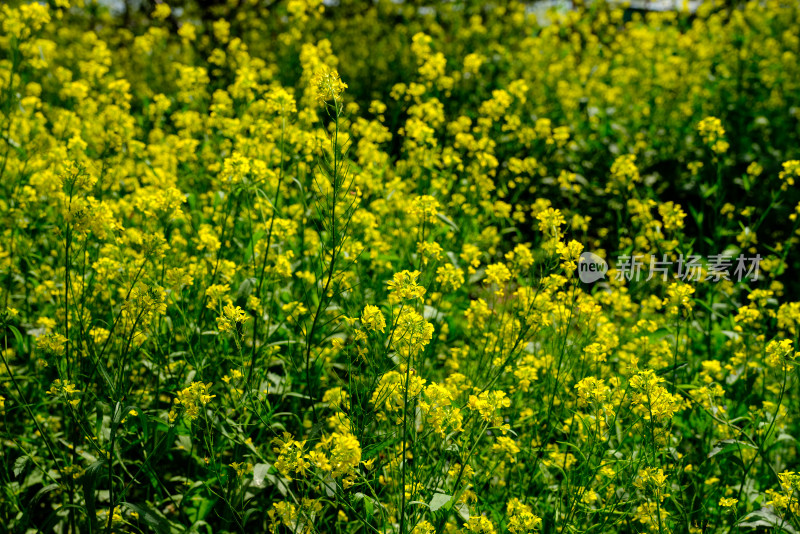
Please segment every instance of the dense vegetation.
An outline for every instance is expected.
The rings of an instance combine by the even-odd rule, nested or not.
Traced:
[[[796,2],[704,3],[696,12],[634,13],[595,2],[539,22],[523,3],[347,1],[326,9],[319,0],[147,3],[118,15],[82,0],[14,1],[0,7],[0,525],[8,532],[526,533],[531,532],[797,532],[800,528],[800,397],[798,248],[800,156],[800,5]],[[606,260],[611,269],[596,281],[584,267]]]

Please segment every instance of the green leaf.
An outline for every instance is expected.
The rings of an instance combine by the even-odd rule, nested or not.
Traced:
[[[373,514],[374,510],[374,505],[372,499],[368,496],[359,492],[355,494],[355,500],[363,500],[365,507],[365,514],[367,518],[371,518]]]
[[[213,534],[213,530],[207,522],[202,520],[198,520],[193,523],[188,532],[188,534],[198,534],[200,531],[200,527],[205,527],[205,532],[208,534]],[[245,518],[246,520],[251,512],[256,512],[259,510],[254,508],[249,510],[245,514]]]
[[[368,449],[364,451],[364,459],[368,460],[374,457],[377,457],[380,452],[386,448],[391,446],[399,440],[386,439],[375,446]]]
[[[177,447],[181,450],[188,451],[192,451],[193,447],[190,435],[179,434],[176,438],[175,443]]]
[[[15,477],[19,477],[21,473],[23,473],[29,460],[29,456],[22,456],[14,462],[14,466],[13,471]]]
[[[105,367],[105,363],[95,361],[96,368],[97,368],[103,379],[107,388],[113,393],[115,391],[114,384],[111,377],[108,373]]]
[[[445,215],[441,213],[437,213],[437,217],[451,227],[454,231],[458,232],[460,230],[459,229],[458,225]]]
[[[678,363],[655,371],[656,376],[663,376],[672,372],[677,371],[683,368],[688,366],[688,364],[684,362],[685,363]]]
[[[322,482],[327,496],[332,498],[336,495],[336,491],[338,488],[335,480],[328,474]]]
[[[57,483],[53,483],[42,488],[34,495],[31,501],[27,506],[31,507],[35,506],[44,495],[57,489],[61,486]]]
[[[430,509],[433,513],[438,510],[444,506],[453,498],[449,495],[441,493],[435,493],[432,498],[429,504]]]
[[[98,460],[89,466],[86,470],[82,478],[85,504],[90,521],[96,517],[95,494],[95,486],[98,478],[104,476],[107,472],[105,468],[106,462],[102,460]]]
[[[708,455],[708,459],[720,454],[725,454],[738,451],[741,445],[755,450],[755,447],[749,443],[733,439],[727,439],[717,442],[712,450]]]
[[[254,466],[253,471],[253,481],[255,486],[262,488],[266,485],[264,481],[269,472],[272,464],[260,463]]]
[[[457,510],[462,519],[466,522],[468,522],[470,517],[469,509],[467,504],[465,503],[460,503],[462,504],[458,505]]]
[[[736,527],[750,527],[754,528],[763,527],[771,531],[774,528],[792,534],[796,534],[797,531],[789,525],[787,521],[768,509],[760,509],[749,514],[743,518],[737,523]]]
[[[373,514],[374,510],[374,506],[373,501],[369,497],[365,497],[364,501],[365,503],[365,513],[367,518],[371,518]]]
[[[15,338],[18,344],[21,349],[24,349],[24,339],[22,335],[19,330],[15,327],[11,325],[7,325],[7,326],[11,331]]]
[[[128,502],[124,502],[120,504],[127,508],[132,512],[135,512],[139,515],[139,519],[154,530],[157,534],[170,534],[172,529],[170,523],[166,519],[149,508],[142,507]]]
[[[201,504],[196,511],[196,517],[200,519],[204,519],[209,515],[211,511],[218,502],[218,499],[211,499],[207,498],[202,500]]]
[[[693,219],[694,219],[698,226],[702,225],[704,219],[704,215],[702,211],[698,211],[694,209],[690,204],[688,207]]]

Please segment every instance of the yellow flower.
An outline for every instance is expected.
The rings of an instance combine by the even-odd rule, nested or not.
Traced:
[[[349,396],[347,392],[339,387],[338,387],[327,390],[324,394],[322,400],[323,402],[330,403],[333,408],[340,410],[348,410],[350,405],[349,402]]]
[[[536,219],[539,221],[538,229],[546,235],[550,236],[559,235],[560,229],[566,222],[560,210],[551,208],[547,208],[536,215]]]
[[[377,306],[371,305],[367,305],[363,310],[361,316],[361,322],[367,330],[375,332],[383,332],[386,325],[385,317]]]
[[[678,395],[671,394],[667,389],[660,385],[665,379],[656,375],[653,370],[647,369],[639,372],[630,379],[630,387],[634,391],[633,398],[634,404],[643,408],[642,413],[643,418],[648,421],[665,422],[672,418],[683,406],[682,398]]]
[[[786,190],[795,184],[796,179],[800,178],[800,160],[791,160],[783,163],[781,172],[779,174],[779,178],[782,183],[781,189]]]
[[[480,248],[473,244],[469,243],[465,243],[462,248],[460,258],[469,264],[469,274],[474,274],[479,266],[483,252]]]
[[[579,401],[579,406],[586,405],[587,403],[594,402],[600,404],[604,403],[607,399],[610,391],[608,387],[604,384],[604,380],[589,376],[583,379],[574,386],[577,390]]]
[[[534,514],[528,510],[520,510],[509,518],[508,531],[514,534],[526,534],[538,530],[542,522],[542,518]]]
[[[411,533],[412,534],[435,534],[435,528],[430,522],[426,521],[422,521],[415,526]]]
[[[238,477],[242,477],[249,473],[253,470],[253,463],[233,462],[228,465],[236,472]]]
[[[222,315],[216,318],[216,321],[219,331],[223,333],[235,330],[237,324],[243,323],[249,319],[249,315],[244,310],[238,306],[234,307],[232,303],[229,303],[224,306]]]
[[[340,78],[337,70],[329,70],[331,71],[319,72],[314,79],[314,84],[317,90],[316,94],[317,100],[320,104],[331,103],[336,103],[340,100],[344,90],[348,87]]]
[[[606,192],[619,192],[623,190],[633,190],[635,184],[641,181],[640,174],[635,162],[637,157],[633,154],[625,154],[616,158],[611,167],[611,178],[606,187]]]
[[[61,381],[60,379],[56,379],[52,384],[50,390],[47,391],[48,394],[59,397],[66,401],[74,407],[78,405],[80,401],[72,397],[80,393],[74,384],[68,381]]]
[[[416,216],[422,223],[428,223],[433,221],[436,219],[440,206],[439,202],[432,196],[428,195],[417,196],[413,201],[410,212]]]
[[[156,6],[152,14],[153,18],[159,20],[163,20],[167,18],[171,14],[171,10],[170,6],[165,3],[160,3],[156,5]]]
[[[695,289],[690,285],[680,282],[674,282],[667,288],[667,297],[662,302],[662,306],[668,306],[668,312],[672,315],[677,315],[682,308],[686,313],[691,312],[693,305],[693,301],[691,297],[695,292]]]
[[[435,281],[440,284],[441,291],[446,292],[453,292],[462,286],[464,282],[464,275],[462,270],[457,268],[451,264],[447,263],[437,268]]]
[[[284,432],[282,438],[276,438],[272,440],[275,445],[273,451],[277,453],[278,457],[274,464],[275,468],[284,476],[290,479],[295,475],[303,476],[307,468],[311,466],[304,453],[305,440],[301,442],[294,439],[288,432]]]
[[[211,383],[205,384],[202,382],[192,382],[188,387],[180,391],[174,401],[174,404],[182,406],[186,415],[190,420],[194,420],[198,418],[200,414],[200,409],[211,401],[217,395],[209,395]]]
[[[321,445],[326,448],[330,448],[331,476],[337,477],[354,474],[356,468],[361,461],[362,450],[359,441],[351,434],[342,434],[335,432],[328,438],[323,438]]]
[[[583,250],[583,245],[575,240],[572,240],[567,244],[560,242],[557,243],[556,250],[562,258],[562,267],[567,274],[567,276],[571,276],[577,268],[577,264],[580,259],[580,255]]]
[[[404,270],[393,275],[393,279],[388,282],[388,286],[391,296],[398,302],[411,299],[421,299],[426,292],[425,288],[417,284],[417,279],[421,273],[418,271],[412,271]]]
[[[788,370],[790,364],[798,358],[798,353],[793,350],[793,344],[790,339],[780,340],[775,340],[771,341],[767,344],[766,351],[766,362],[769,367],[776,368],[781,367]]]
[[[704,143],[711,148],[712,151],[718,154],[726,152],[729,147],[729,143],[724,139],[725,131],[720,120],[715,117],[707,117],[698,123],[697,128]]]
[[[495,263],[486,267],[486,282],[491,285],[492,284],[498,286],[498,291],[502,291],[502,289],[511,277],[511,273],[505,265],[501,263]]]
[[[494,391],[485,391],[477,395],[470,395],[468,405],[471,410],[478,412],[483,420],[489,422],[495,427],[503,427],[508,425],[503,425],[503,419],[500,413],[501,409],[511,406],[511,401],[506,395],[504,391],[498,390]]]
[[[56,356],[60,356],[64,354],[66,350],[66,346],[68,341],[66,337],[57,333],[50,333],[39,337],[36,342],[37,348],[46,353],[51,354]]]
[[[405,306],[401,312],[397,320],[396,328],[392,344],[399,354],[404,358],[409,359],[420,353],[428,344],[432,339],[434,329],[433,325],[412,309]]]
[[[486,534],[495,534],[496,530],[492,522],[486,517],[482,515],[477,516],[471,516],[466,526],[467,532]]]
[[[291,324],[297,323],[298,318],[308,313],[308,310],[304,304],[298,301],[292,301],[281,306],[281,310],[286,314],[286,321]]]
[[[763,171],[763,167],[757,162],[753,160],[748,166],[746,170],[747,174],[752,177],[757,177],[761,175]]]

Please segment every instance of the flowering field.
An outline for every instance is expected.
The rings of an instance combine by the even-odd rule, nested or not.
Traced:
[[[800,230],[800,5],[795,1],[703,3],[698,10],[643,14],[594,2],[538,22],[522,2],[345,0],[327,8],[320,0],[182,0],[171,5],[150,1],[120,14],[84,0],[10,1],[0,11],[0,531],[19,533],[221,532],[430,534],[435,533],[685,533],[800,532],[800,346]]]

